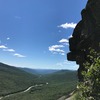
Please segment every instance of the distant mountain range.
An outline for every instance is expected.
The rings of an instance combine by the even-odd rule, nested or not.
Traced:
[[[22,70],[26,71],[26,72],[38,75],[51,74],[56,72],[60,70],[58,70],[46,69],[37,69],[25,68],[19,68]]]
[[[45,81],[46,83],[46,81],[56,83],[62,82],[66,81],[64,82],[69,81],[67,82],[77,81],[77,71],[64,70],[60,70],[55,72],[54,73],[41,76],[42,77],[41,81]]]

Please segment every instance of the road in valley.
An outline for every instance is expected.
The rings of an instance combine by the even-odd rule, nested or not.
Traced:
[[[23,93],[27,92],[33,88],[34,87],[39,87],[44,85],[42,84],[38,85],[36,85],[28,87],[27,89],[20,92],[12,93],[8,95],[0,97],[0,100],[3,100],[1,99],[6,98],[14,95]]]

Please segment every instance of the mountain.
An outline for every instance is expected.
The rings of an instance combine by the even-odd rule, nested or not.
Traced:
[[[66,81],[70,82],[73,81],[77,81],[77,71],[65,70],[60,70],[56,72],[54,72],[54,73],[42,76],[41,76],[43,81],[47,81],[53,83],[61,82],[62,80],[62,82]]]
[[[0,64],[0,95],[2,95],[11,93],[23,90],[35,83],[35,81],[37,77],[37,76],[26,72],[19,69],[15,67],[11,66],[1,63]]]
[[[55,72],[60,71],[58,70],[46,69],[37,69],[25,68],[20,68],[23,70],[29,73],[36,74],[36,75],[40,75],[51,74]]]

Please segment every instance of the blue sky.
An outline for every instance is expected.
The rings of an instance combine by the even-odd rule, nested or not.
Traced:
[[[19,67],[39,68],[42,69],[77,69],[78,67],[74,62],[70,62],[66,60],[66,52],[67,54],[69,50],[68,47],[68,39],[71,35],[73,31],[74,28],[81,18],[80,11],[85,7],[87,0],[0,0],[0,62]]]

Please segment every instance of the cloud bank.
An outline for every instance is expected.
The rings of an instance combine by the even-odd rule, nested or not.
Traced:
[[[8,46],[2,45],[0,45],[0,49],[4,51],[5,52],[12,52],[14,54],[12,55],[20,58],[27,57],[18,53],[15,53],[15,50],[7,47]]]
[[[51,45],[53,46],[49,46],[49,52],[50,50],[53,54],[57,54],[66,55],[64,53],[66,52],[60,48],[63,48],[65,46],[61,45]]]

